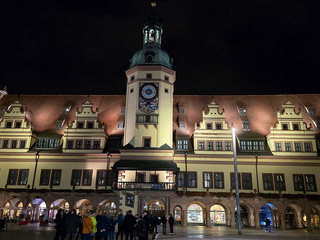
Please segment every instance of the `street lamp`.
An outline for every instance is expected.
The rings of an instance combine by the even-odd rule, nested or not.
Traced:
[[[37,168],[39,157],[39,155],[40,151],[37,151],[35,157],[35,161],[36,161],[34,173],[32,187],[33,190],[34,188],[34,186],[36,174]]]
[[[236,144],[236,140],[235,133],[236,129],[234,128],[232,128],[233,149],[233,151],[234,167],[235,181],[236,195],[237,213],[238,232],[238,235],[241,235],[242,233],[241,224],[240,207],[239,190],[239,183],[237,165],[237,159]]]

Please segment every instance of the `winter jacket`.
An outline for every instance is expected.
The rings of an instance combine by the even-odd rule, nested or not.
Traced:
[[[90,218],[93,224],[93,232],[96,233],[97,231],[97,226],[96,228],[97,222],[96,217],[92,216],[90,216]]]
[[[97,221],[97,236],[105,236],[109,235],[109,231],[111,223],[110,222],[109,218],[105,216],[100,216]]]
[[[69,215],[65,215],[66,217],[66,219],[64,223],[66,233],[75,233],[77,232],[77,228],[78,228],[80,224],[80,220],[78,216],[76,214],[73,214]]]
[[[89,234],[92,230],[93,232],[93,225],[92,221],[90,217],[84,217],[83,220],[83,228],[82,233],[85,234]]]

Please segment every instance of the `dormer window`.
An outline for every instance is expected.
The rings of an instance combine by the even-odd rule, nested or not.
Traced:
[[[242,122],[243,130],[245,131],[249,131],[250,130],[250,126],[249,122]]]
[[[309,115],[310,116],[316,116],[316,112],[315,108],[311,107],[308,107],[306,108]]]
[[[288,125],[289,124],[282,124],[282,130],[289,130]]]
[[[212,123],[207,123],[206,125],[206,129],[207,129],[211,130],[212,128]]]
[[[88,122],[87,125],[88,130],[89,129],[93,129],[94,127],[94,122]]]
[[[117,125],[117,129],[123,129],[124,127],[124,123],[122,122],[118,122]]]
[[[216,130],[221,130],[222,128],[222,124],[220,123],[216,123]]]
[[[6,124],[6,128],[12,128],[12,122],[11,121],[7,121]]]
[[[246,114],[246,109],[242,107],[240,107],[239,106],[238,111],[239,116],[245,116]]]
[[[84,128],[84,123],[82,122],[78,122],[77,128],[81,129]]]
[[[186,129],[186,125],[185,122],[180,122],[179,125],[179,129],[181,130],[185,130]]]
[[[21,122],[15,122],[15,128],[21,128]]]
[[[293,130],[299,130],[299,124],[293,124]]]
[[[120,113],[121,115],[125,115],[125,107],[121,107]]]

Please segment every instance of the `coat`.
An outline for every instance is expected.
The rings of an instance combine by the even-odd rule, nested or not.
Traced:
[[[92,230],[93,232],[93,225],[92,221],[90,217],[84,217],[83,220],[83,228],[82,233],[85,234],[89,234]]]
[[[136,218],[131,214],[127,214],[124,219],[123,224],[124,230],[128,232],[130,232],[134,230],[134,226],[136,223]]]
[[[70,215],[66,215],[66,218],[64,224],[66,233],[75,233],[77,232],[77,228],[78,228],[80,224],[80,220],[78,216],[76,214],[72,214]]]
[[[92,219],[93,227],[93,232],[96,233],[97,231],[97,226],[96,228],[97,222],[96,217],[92,216],[90,216],[91,221]]]
[[[104,216],[100,216],[97,221],[97,236],[105,236],[109,235],[109,231],[111,227],[111,223],[108,217]]]

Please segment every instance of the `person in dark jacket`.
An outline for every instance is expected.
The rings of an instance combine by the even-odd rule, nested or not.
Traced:
[[[168,220],[170,228],[170,233],[168,234],[173,234],[173,231],[174,219],[171,213],[169,219],[170,220]]]
[[[148,223],[141,217],[143,216],[140,216],[137,224],[137,235],[139,238],[139,240],[148,240],[148,226],[147,228]]]
[[[142,215],[143,220],[144,220],[147,225],[147,229],[148,233],[151,232],[151,222],[150,224],[151,221],[148,215],[148,211],[144,211]]]
[[[76,214],[74,210],[72,210],[70,215],[67,215],[67,216],[64,223],[66,234],[66,239],[69,240],[71,236],[71,238],[72,240],[76,240],[77,230],[80,224],[80,220],[78,216]]]
[[[123,240],[123,223],[124,219],[123,210],[120,210],[120,212],[117,219],[118,227],[118,231],[116,236],[116,240],[118,240],[119,233],[121,236],[121,240]]]
[[[114,240],[115,226],[117,222],[116,219],[117,219],[117,215],[115,213],[114,216],[113,215],[110,219],[110,225],[111,223],[110,227],[109,236],[109,240]]]
[[[163,227],[163,234],[166,234],[166,227],[167,219],[165,215],[163,215],[161,219]]]
[[[108,238],[111,226],[111,224],[110,220],[107,216],[106,213],[103,213],[97,220],[97,228],[96,239],[99,240],[107,240]]]
[[[59,209],[56,215],[55,221],[56,225],[55,227],[56,231],[56,233],[54,239],[55,240],[59,240],[61,236],[61,239],[63,240],[65,236],[64,224],[63,211],[62,209]]]
[[[126,240],[128,240],[130,235],[130,240],[133,240],[133,233],[134,227],[136,223],[136,219],[135,218],[132,214],[132,212],[133,211],[129,210],[124,219],[123,224]]]

